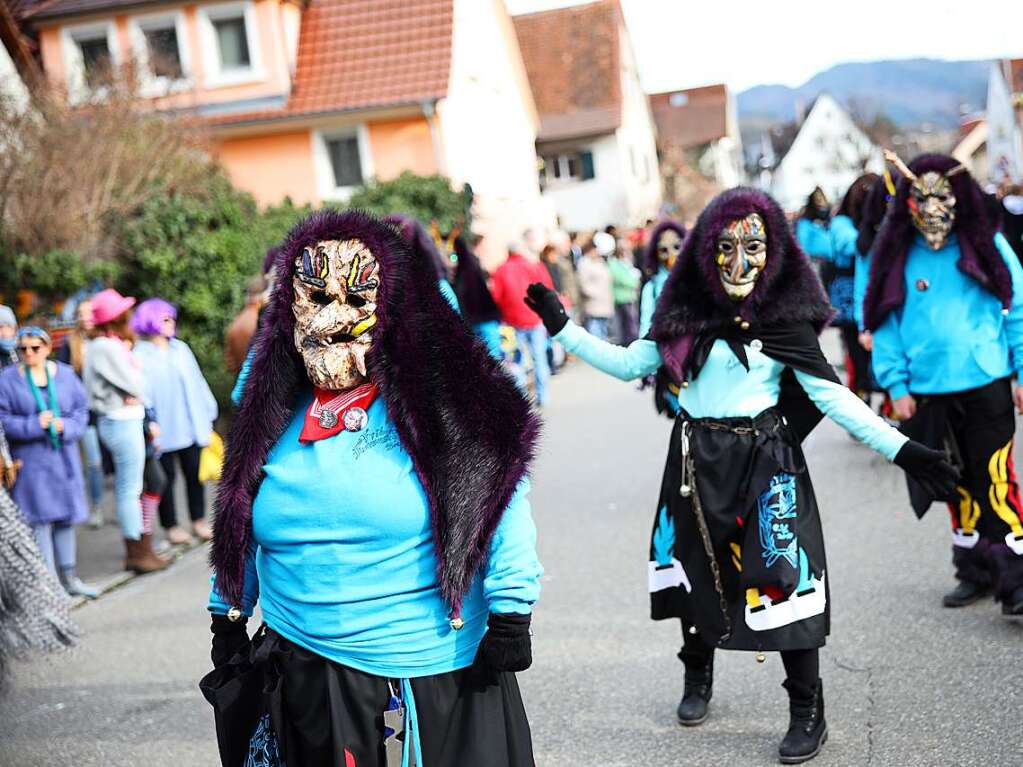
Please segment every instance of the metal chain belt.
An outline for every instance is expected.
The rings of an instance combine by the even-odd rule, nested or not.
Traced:
[[[696,481],[695,468],[695,457],[689,443],[690,424],[683,421],[681,439],[683,463],[683,476],[679,494],[685,497],[691,497],[693,511],[696,518],[704,549],[708,559],[716,591],[718,595],[720,608],[725,627],[725,633],[720,641],[727,641],[731,633],[731,623],[728,610],[728,606],[721,580],[719,564],[715,556]],[[748,433],[755,433],[756,429],[748,429]]]

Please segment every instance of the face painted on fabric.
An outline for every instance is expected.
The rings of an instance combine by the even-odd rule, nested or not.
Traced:
[[[295,265],[293,314],[295,318],[294,342],[303,359],[309,379],[317,387],[328,390],[345,390],[365,382],[367,378],[366,356],[372,343],[372,329],[376,323],[380,265],[367,246],[357,240],[329,240],[304,248]]]
[[[657,246],[657,254],[659,262],[670,270],[674,265],[681,251],[682,244],[682,240],[678,233],[671,229],[667,229],[660,236]]]
[[[725,290],[729,297],[736,301],[744,299],[752,292],[756,282],[763,270],[767,259],[767,236],[765,223],[759,214],[754,213],[730,223],[720,234],[717,241],[718,249],[717,263],[719,268],[719,275]]]
[[[932,250],[938,250],[944,245],[954,225],[956,200],[951,183],[947,177],[932,171],[923,174],[913,182],[907,204],[914,224]]]

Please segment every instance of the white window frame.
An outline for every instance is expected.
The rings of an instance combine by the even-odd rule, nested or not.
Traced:
[[[143,96],[152,97],[188,89],[191,85],[192,76],[191,53],[189,49],[185,16],[182,10],[133,16],[129,20],[129,31],[135,59],[139,66],[142,77],[141,91]],[[166,29],[171,27],[175,28],[178,44],[178,55],[182,72],[181,77],[172,79],[164,76],[157,76],[150,67],[148,47],[144,32],[156,29]]]
[[[265,79],[262,54],[259,43],[259,32],[254,5],[251,0],[243,0],[235,2],[231,2],[200,6],[197,10],[205,69],[206,73],[205,86],[209,88],[225,87],[256,82]],[[221,63],[219,47],[214,22],[221,19],[234,18],[240,15],[243,17],[250,60],[250,66],[242,69],[224,70]]]
[[[121,63],[116,24],[111,20],[105,21],[65,26],[61,30],[61,39],[69,99],[73,103],[79,103],[87,99],[92,93],[103,98],[105,89],[101,88],[90,90],[85,76],[84,62],[78,42],[83,39],[94,39],[105,35],[112,65],[115,69]]]
[[[545,187],[555,187],[583,183],[582,172],[582,153],[592,150],[579,149],[570,151],[564,151],[546,154],[542,158],[546,168]],[[574,157],[576,161],[577,171],[576,175],[570,175],[569,170],[570,161]],[[555,168],[558,168],[559,175],[555,177]]]
[[[312,131],[313,151],[317,180],[317,186],[321,200],[346,202],[350,198],[356,187],[352,186],[337,187],[327,145],[328,140],[356,137],[358,144],[363,183],[369,181],[374,175],[368,129],[365,123],[360,124]]]

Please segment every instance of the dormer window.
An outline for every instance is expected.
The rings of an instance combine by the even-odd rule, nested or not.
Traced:
[[[233,2],[199,7],[198,13],[202,28],[204,60],[208,74],[207,85],[214,87],[255,81],[263,77],[254,9],[251,0]]]
[[[79,38],[75,41],[81,57],[83,75],[88,86],[94,88],[102,84],[103,80],[109,76],[111,63],[111,53],[105,33],[100,36]]]
[[[179,12],[132,17],[130,24],[133,47],[142,78],[143,95],[156,96],[186,86],[190,71],[190,64],[187,47],[183,42],[186,38],[184,15]]]

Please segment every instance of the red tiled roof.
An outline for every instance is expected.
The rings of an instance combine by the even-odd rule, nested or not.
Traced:
[[[550,140],[612,132],[621,124],[620,28],[624,24],[618,0],[600,0],[589,4],[512,17],[526,70],[541,122],[538,140]]]
[[[313,0],[302,14],[296,70],[292,90],[286,105],[280,109],[219,116],[211,121],[217,125],[284,118],[421,102],[446,96],[450,69],[453,20],[453,0]]]
[[[726,86],[721,84],[689,89],[652,94],[649,98],[658,134],[658,142],[665,146],[687,149],[705,145],[724,137],[727,133],[727,117],[728,95]]]
[[[1011,90],[1015,93],[1023,92],[1023,59],[1013,59],[1008,62],[1011,78],[1009,84]]]
[[[10,3],[20,7],[20,15],[34,20],[91,13],[101,11],[117,11],[124,8],[147,5],[157,2],[166,2],[166,0],[6,0]]]

